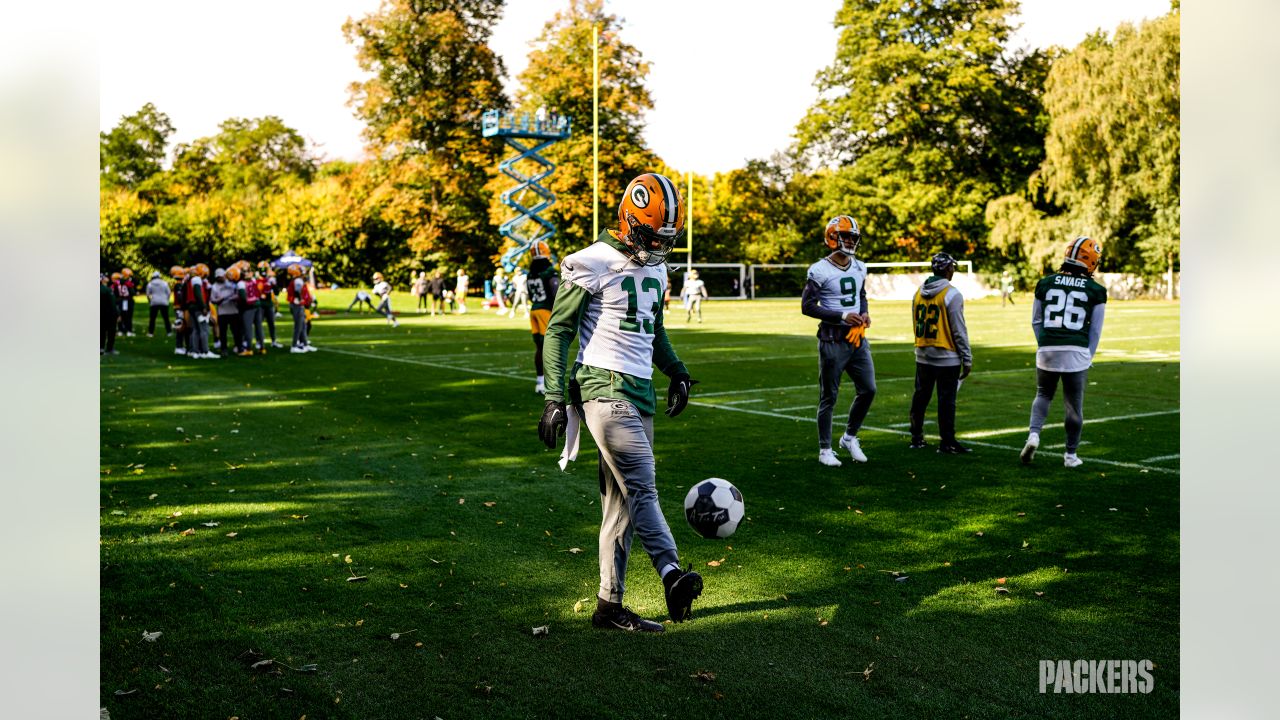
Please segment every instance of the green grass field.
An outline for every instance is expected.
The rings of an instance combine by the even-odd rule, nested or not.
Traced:
[[[1154,302],[1113,303],[1087,393],[1082,468],[1061,467],[1061,402],[1056,400],[1035,466],[1017,462],[1035,386],[1028,297],[1013,308],[988,300],[968,304],[977,365],[959,393],[958,429],[975,452],[961,458],[908,450],[905,430],[913,369],[906,303],[873,302],[871,333],[880,390],[861,436],[870,463],[829,469],[816,464],[816,323],[799,315],[798,300],[706,303],[706,324],[687,326],[674,304],[668,324],[675,347],[698,380],[694,404],[678,419],[655,419],[659,493],[682,553],[707,579],[692,620],[655,637],[603,632],[588,625],[597,585],[598,493],[593,446],[565,474],[535,436],[542,402],[534,392],[528,323],[479,312],[440,319],[403,313],[395,331],[370,314],[323,316],[313,330],[317,353],[201,361],[174,356],[169,339],[123,338],[101,368],[101,696],[113,718],[483,718],[1172,717],[1179,708],[1179,305]],[[1155,691],[1146,695],[1041,695],[1040,659],[1148,659],[1154,662]],[[690,485],[711,475],[731,479],[745,495],[748,518],[726,543],[699,539],[682,520],[682,499]],[[637,542],[626,603],[648,618],[666,618],[659,582]],[[321,294],[325,307],[345,307],[351,293]],[[853,394],[847,381],[836,423]]]

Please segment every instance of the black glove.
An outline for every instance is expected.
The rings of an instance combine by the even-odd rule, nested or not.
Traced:
[[[558,443],[557,438],[564,434],[567,424],[567,413],[565,403],[554,400],[548,400],[539,422],[538,429],[539,437],[548,448],[555,449]]]
[[[972,369],[972,365],[967,364],[962,366],[962,369],[959,375],[959,380],[963,380],[970,375]]]
[[[688,403],[690,388],[699,382],[692,380],[688,374],[682,373],[672,377],[668,390],[666,415],[670,417],[676,417],[684,410]]]

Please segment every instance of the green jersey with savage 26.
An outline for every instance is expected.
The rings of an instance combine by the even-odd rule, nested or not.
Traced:
[[[1041,278],[1036,287],[1035,296],[1042,304],[1042,327],[1039,337],[1039,346],[1066,346],[1089,347],[1091,326],[1094,308],[1107,302],[1106,288],[1087,276],[1064,273],[1055,273]]]

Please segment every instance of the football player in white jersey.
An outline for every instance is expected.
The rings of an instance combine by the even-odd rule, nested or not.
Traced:
[[[860,229],[853,217],[842,215],[830,219],[824,233],[824,244],[834,252],[810,266],[802,297],[802,314],[821,320],[818,331],[820,397],[817,412],[819,443],[819,463],[833,467],[841,465],[831,446],[832,419],[842,375],[848,373],[855,385],[856,395],[850,408],[845,431],[838,444],[857,462],[866,462],[867,458],[860,446],[857,434],[874,399],[876,386],[871,350],[865,331],[870,326],[865,287],[867,266],[854,256],[861,239]]]
[[[663,582],[668,613],[675,623],[691,618],[691,603],[703,590],[699,573],[681,569],[675,541],[659,505],[655,481],[652,422],[658,406],[652,380],[654,365],[670,378],[665,413],[674,418],[686,407],[693,381],[672,348],[663,324],[662,303],[667,281],[666,257],[684,233],[686,208],[675,186],[663,175],[643,174],[629,182],[619,208],[619,228],[603,232],[594,244],[562,260],[562,274],[545,337],[545,409],[539,424],[539,439],[554,450],[559,434],[570,431],[563,462],[576,456],[577,415],[582,416],[599,450],[599,478],[603,519],[599,538],[600,580],[597,608],[591,620],[595,628],[662,633],[664,625],[642,618],[622,605],[627,564],[633,534],[637,535]],[[567,353],[575,334],[580,336],[578,356],[570,368]]]
[[[686,323],[691,321],[694,313],[696,312],[699,323],[702,323],[702,315],[701,306],[703,299],[708,297],[704,282],[700,279],[697,271],[692,269],[687,273],[685,284],[682,290],[687,317]]]

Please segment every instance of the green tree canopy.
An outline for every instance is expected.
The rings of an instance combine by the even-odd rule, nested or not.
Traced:
[[[120,186],[132,188],[162,170],[168,141],[174,130],[169,118],[151,103],[147,103],[134,114],[123,117],[118,125],[110,131],[100,133],[100,171],[102,183],[107,186]]]
[[[488,220],[489,192],[484,187],[496,165],[499,142],[479,136],[480,118],[485,110],[509,105],[501,88],[502,61],[487,44],[504,4],[501,0],[387,0],[376,13],[345,23],[344,34],[356,46],[358,63],[373,76],[351,85],[351,103],[364,123],[368,152],[386,165],[374,194],[387,200],[380,206],[388,221],[407,232],[411,250],[459,261],[489,255],[497,247],[497,236]]]
[[[1056,248],[1075,235],[1088,234],[1104,244],[1104,268],[1150,275],[1173,269],[1180,247],[1180,108],[1179,73],[1180,45],[1179,14],[1176,6],[1169,15],[1137,25],[1121,24],[1112,37],[1097,32],[1054,63],[1046,84],[1044,103],[1050,118],[1045,139],[1045,160],[1018,197],[999,198],[987,208],[992,222],[991,244],[1022,255],[1030,262],[1029,272],[1038,272],[1056,262]]]
[[[816,77],[820,97],[797,128],[798,149],[811,161],[834,170],[823,183],[823,214],[851,213],[863,223],[870,251],[884,257],[916,258],[941,248],[969,256],[986,234],[984,215],[986,201],[1022,183],[1042,157],[1041,136],[1035,124],[1041,113],[1039,97],[1047,61],[1041,53],[1019,54],[1005,51],[1015,4],[1009,0],[970,0],[965,2],[846,0],[834,20],[840,31],[834,62]]]
[[[571,119],[574,135],[549,148],[545,155],[557,164],[557,170],[547,183],[558,199],[547,215],[558,226],[557,251],[580,248],[592,241],[592,177],[593,39],[596,26],[600,29],[599,52],[600,73],[599,112],[600,228],[614,227],[617,220],[617,204],[627,183],[638,174],[659,170],[659,160],[644,142],[645,113],[653,108],[653,99],[645,83],[650,69],[639,49],[625,41],[621,19],[604,11],[602,0],[570,0],[569,6],[546,23],[529,56],[529,64],[520,76],[521,88],[517,106],[530,113],[541,107]],[[491,216],[498,223],[511,213],[495,199]],[[497,194],[511,185],[510,179],[502,175],[490,186]]]

